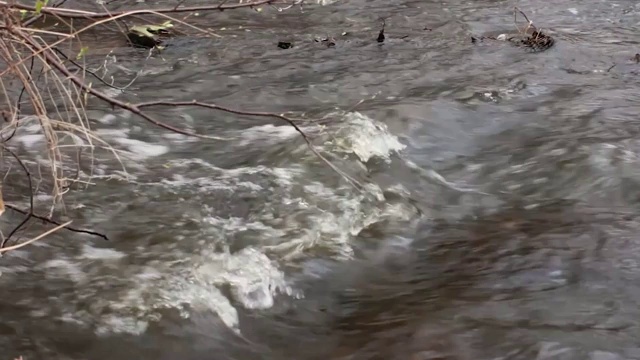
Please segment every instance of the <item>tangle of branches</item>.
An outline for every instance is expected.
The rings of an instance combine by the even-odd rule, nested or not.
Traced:
[[[102,4],[102,11],[86,11],[65,7],[66,0],[50,1],[38,0],[27,4],[16,1],[0,1],[0,88],[3,94],[1,115],[4,122],[0,128],[0,145],[3,155],[3,163],[21,170],[20,180],[6,181],[12,177],[6,176],[1,188],[6,196],[9,192],[28,197],[28,209],[9,203],[4,203],[5,208],[25,216],[0,243],[0,249],[12,249],[19,245],[6,247],[9,241],[30,221],[40,221],[55,227],[41,236],[47,235],[55,230],[64,229],[108,239],[106,235],[86,229],[68,227],[70,223],[54,220],[54,207],[62,202],[63,195],[78,185],[91,183],[80,171],[80,159],[87,151],[92,159],[96,149],[106,149],[119,160],[118,151],[94,133],[85,108],[89,102],[102,103],[105,107],[116,108],[134,114],[140,119],[167,131],[210,141],[221,140],[216,137],[172,125],[149,113],[148,109],[166,107],[200,107],[242,116],[277,119],[294,128],[313,153],[330,168],[358,188],[358,183],[324,157],[315,147],[294,119],[280,113],[247,111],[204,101],[174,101],[162,100],[133,103],[115,98],[112,94],[92,85],[88,77],[98,78],[102,84],[114,88],[64,50],[63,45],[70,43],[82,43],[81,34],[110,23],[120,27],[131,18],[138,18],[142,15],[167,19],[210,36],[209,31],[175,18],[171,14],[244,9],[258,9],[262,6],[280,6],[279,10],[302,4],[302,0],[222,0],[214,4],[188,7],[183,0],[172,7],[124,11],[110,11]],[[12,140],[22,126],[38,125],[47,145],[47,177],[41,173],[41,164],[18,151]],[[33,199],[39,190],[37,184],[45,184],[54,200],[49,212],[37,214]],[[55,30],[34,26],[43,18],[53,18],[58,25]],[[62,148],[59,143],[65,139],[72,139],[77,146]],[[33,168],[37,164],[39,178],[36,182]],[[78,20],[83,22],[82,27],[77,27]]]

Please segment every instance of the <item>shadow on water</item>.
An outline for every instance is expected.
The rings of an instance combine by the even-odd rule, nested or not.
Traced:
[[[304,123],[318,147],[366,186],[361,192],[351,187],[310,154],[302,140],[284,124],[193,109],[170,109],[157,112],[170,123],[232,140],[207,142],[168,135],[128,115],[95,106],[88,110],[99,134],[128,152],[129,179],[110,179],[66,200],[72,216],[89,227],[110,233],[110,243],[62,233],[1,258],[0,334],[2,358],[49,359],[349,359],[640,359],[640,247],[637,214],[640,184],[637,114],[640,110],[638,67],[627,61],[635,52],[640,7],[633,1],[586,3],[570,0],[549,2],[519,1],[518,5],[557,40],[553,49],[534,55],[509,46],[471,45],[470,36],[512,30],[512,4],[506,1],[344,1],[297,11],[227,11],[203,16],[194,21],[219,24],[224,37],[203,43],[180,39],[160,56],[145,60],[147,52],[125,49],[107,62],[110,73],[120,80],[143,71],[123,98],[190,100],[196,98],[249,110],[300,111],[324,119],[322,129]],[[108,175],[120,168],[104,159],[95,174]],[[384,45],[375,41],[382,16],[386,21]],[[331,35],[338,40],[331,49],[313,39]],[[21,151],[38,151],[38,147],[23,136]],[[294,41],[293,49],[278,49],[278,41]],[[20,221],[16,214],[4,214],[2,222]],[[26,200],[21,194],[8,194],[10,201]]]

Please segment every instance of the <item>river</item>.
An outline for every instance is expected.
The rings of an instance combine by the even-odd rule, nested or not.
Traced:
[[[74,224],[106,233],[111,241],[63,231],[0,258],[0,352],[3,359],[218,359],[412,359],[640,359],[640,149],[640,65],[631,60],[639,50],[640,6],[636,1],[518,0],[518,6],[556,42],[552,48],[535,54],[503,42],[471,42],[471,36],[514,32],[513,2],[492,0],[413,1],[403,0],[340,0],[279,11],[272,9],[202,13],[192,21],[223,36],[210,39],[182,39],[151,59],[143,49],[117,48],[109,55],[89,52],[87,58],[95,67],[106,62],[107,74],[123,85],[139,71],[138,79],[118,98],[133,101],[198,99],[249,111],[292,112],[320,152],[363,186],[353,186],[314,155],[295,131],[285,122],[193,108],[166,108],[150,111],[168,123],[222,138],[214,141],[171,134],[127,113],[95,103],[88,110],[94,130],[121,151],[127,175],[110,153],[97,151],[93,186],[66,194],[66,209]],[[42,138],[26,129],[14,142],[21,153],[42,151]],[[3,217],[3,232],[21,218],[8,212]],[[385,42],[375,41],[385,17]],[[15,203],[27,205],[27,196],[14,194]],[[279,49],[279,41],[292,42],[293,48]],[[335,47],[317,40],[333,36]],[[43,193],[36,199],[43,204],[50,200]]]

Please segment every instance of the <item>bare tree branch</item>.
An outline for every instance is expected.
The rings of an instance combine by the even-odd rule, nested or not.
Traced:
[[[41,215],[40,215],[23,210],[13,205],[9,204],[5,204],[5,207],[12,210],[25,215],[30,214],[30,217],[43,221],[43,222],[55,225],[61,225],[61,223]],[[83,233],[100,237],[108,241],[110,239],[104,234],[97,232],[85,229],[73,228],[74,227],[65,226],[64,228],[69,231],[79,233]]]
[[[0,254],[9,251],[15,250],[25,246],[43,238],[56,231],[60,230],[60,229],[65,227],[71,223],[73,221],[69,221],[67,222],[45,232],[45,233],[41,234],[34,238],[22,243],[12,246],[4,248],[0,248]]]
[[[137,104],[125,103],[89,86],[82,80],[72,73],[67,67],[62,64],[46,49],[41,46],[25,33],[18,29],[7,29],[20,37],[35,51],[40,52],[48,64],[59,71],[77,86],[84,91],[112,105],[134,113],[149,122],[163,128],[180,134],[208,139],[220,140],[220,138],[196,133],[180,129],[162,122],[142,111],[142,108],[161,105],[172,106],[196,106],[210,108],[240,115],[258,116],[265,117],[274,117],[285,121],[291,125],[303,138],[312,152],[337,173],[344,178],[352,185],[357,188],[362,188],[361,184],[356,180],[341,170],[327,159],[316,149],[303,131],[297,126],[293,120],[279,114],[258,112],[248,112],[195,101],[189,102],[170,102],[162,101],[141,103]]]
[[[22,26],[27,27],[39,20],[44,15],[42,12],[28,19],[22,23]],[[53,8],[57,8],[63,5],[67,0],[60,0],[51,6]]]
[[[89,74],[96,79],[101,83],[111,88],[116,90],[123,91],[133,83],[137,77],[137,76],[127,85],[123,87],[113,86],[115,85],[110,84],[97,74],[95,72],[88,69],[84,66],[78,63],[69,57],[62,51],[56,47],[52,48],[52,49],[68,61],[81,70],[81,72]]]
[[[139,109],[155,106],[169,106],[173,107],[188,106],[202,107],[240,115],[259,117],[270,117],[279,119],[284,121],[293,127],[305,141],[309,149],[320,159],[338,174],[344,178],[352,185],[357,188],[361,188],[363,186],[358,181],[344,172],[323,156],[315,147],[303,130],[296,124],[294,120],[282,114],[263,112],[256,112],[240,110],[209,103],[194,101],[173,102],[169,101],[156,101],[139,103],[134,106]]]
[[[205,11],[218,11],[281,4],[294,5],[301,4],[303,0],[256,0],[233,3],[228,0],[219,0],[216,5],[184,6],[185,0],[177,0],[177,5],[167,8],[109,12],[103,5],[104,13],[61,8],[66,0],[58,0],[52,5],[37,10],[34,6],[21,4],[14,0],[0,0],[0,15],[4,21],[0,22],[0,60],[7,62],[0,75],[3,80],[5,74],[18,78],[22,88],[16,100],[7,96],[10,106],[8,111],[1,114],[9,125],[4,129],[8,134],[11,130],[9,126],[15,126],[13,133],[5,140],[0,139],[0,147],[8,152],[24,171],[29,188],[29,209],[23,209],[6,203],[5,207],[26,216],[0,244],[0,253],[24,246],[62,228],[69,231],[97,236],[108,240],[106,235],[86,229],[69,227],[70,222],[62,223],[53,219],[53,205],[49,216],[37,215],[34,208],[34,195],[37,191],[38,173],[34,177],[20,157],[8,147],[8,142],[13,136],[17,127],[31,120],[22,114],[21,107],[23,94],[31,105],[29,109],[38,122],[47,141],[53,184],[54,204],[62,199],[62,195],[68,190],[68,175],[58,138],[60,134],[75,136],[80,132],[88,143],[71,146],[94,148],[93,140],[109,145],[91,132],[85,108],[88,95],[113,108],[120,108],[136,115],[156,126],[175,133],[207,139],[218,140],[222,138],[206,135],[167,124],[150,114],[150,109],[164,107],[200,107],[242,116],[277,119],[291,126],[302,138],[313,154],[358,190],[362,185],[327,159],[315,146],[299,125],[299,121],[282,113],[247,111],[200,101],[174,101],[164,100],[133,103],[118,99],[104,91],[94,89],[85,77],[87,73],[111,88],[117,88],[72,59],[58,48],[61,44],[79,40],[80,34],[96,27],[139,15],[153,15],[165,18],[213,36],[217,35],[166,14]],[[8,241],[33,218],[56,227],[24,243],[6,247]],[[68,27],[69,34],[28,27],[44,16],[53,16]],[[89,19],[89,24],[80,28],[74,26],[74,19]],[[20,17],[20,12],[31,11],[33,16],[24,21]],[[54,40],[45,40],[44,35],[54,35]],[[41,77],[44,83],[44,90],[39,86]],[[75,181],[80,181],[78,168]]]
[[[3,145],[3,149],[9,153],[18,163],[22,168],[26,176],[28,181],[29,193],[29,198],[30,206],[29,211],[25,214],[26,216],[9,234],[6,238],[2,239],[2,243],[0,245],[0,249],[5,247],[6,243],[10,240],[13,235],[28,222],[33,215],[34,211],[34,199],[33,190],[32,177],[30,172],[22,160],[10,149]]]
[[[174,11],[178,9],[186,0],[179,0],[179,1],[173,9],[174,9]]]
[[[143,118],[150,123],[171,131],[188,136],[192,136],[209,139],[216,139],[216,138],[180,129],[164,123],[143,112],[136,106],[116,99],[102,92],[92,88],[74,74],[65,66],[58,61],[52,54],[37,43],[29,36],[19,30],[13,29],[12,31],[19,36],[31,47],[36,51],[41,52],[47,63],[61,73],[82,90],[112,105],[131,112]]]
[[[178,7],[154,9],[110,12],[93,12],[50,7],[44,7],[40,10],[42,14],[54,15],[66,18],[73,18],[96,19],[116,17],[127,15],[157,13],[175,13],[186,12],[209,11],[220,11],[243,8],[252,8],[264,5],[270,5],[278,3],[287,3],[287,1],[279,0],[255,0],[247,3],[227,4],[225,0],[223,3],[214,5],[206,5],[186,7]],[[17,3],[13,4],[7,1],[0,1],[0,6],[8,6],[15,9],[31,11],[36,11],[35,6],[26,5]]]

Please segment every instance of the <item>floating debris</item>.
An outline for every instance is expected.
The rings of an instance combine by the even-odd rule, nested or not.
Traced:
[[[328,37],[324,38],[317,38],[316,37],[315,42],[319,42],[328,47],[334,47],[336,44],[336,40],[332,37]]]
[[[518,47],[522,47],[532,52],[540,52],[551,48],[555,42],[553,38],[539,31],[534,31],[531,35],[527,36],[513,35],[515,36],[509,36],[505,34],[501,34],[497,37],[493,36],[479,36],[481,37],[471,36],[471,42],[474,44],[488,40],[504,42],[508,42]]]
[[[553,38],[545,34],[534,25],[533,21],[531,21],[525,13],[517,7],[514,7],[514,23],[519,32],[520,36],[515,38],[510,38],[509,41],[517,45],[528,49],[534,52],[538,52],[546,50],[552,47],[555,42]],[[518,13],[522,15],[527,22],[527,26],[522,30],[518,27],[517,18]],[[529,34],[529,30],[533,31]]]
[[[173,26],[170,21],[168,21],[160,25],[140,25],[131,27],[127,33],[127,36],[132,46],[137,47],[149,48],[160,47],[164,38],[174,35],[170,30]]]
[[[545,34],[538,30],[534,30],[532,34],[522,39],[517,40],[512,38],[508,41],[514,42],[517,46],[521,46],[536,52],[547,50],[553,46],[555,42],[553,38]]]
[[[289,42],[279,41],[281,42],[278,42],[277,46],[282,49],[288,49],[293,47],[293,43]]]
[[[520,10],[516,6],[514,13],[514,23],[517,19],[517,14],[519,13],[526,19],[527,23],[526,27],[522,29],[518,27],[517,22],[515,26],[517,30],[517,34],[506,34],[502,33],[497,36],[471,36],[471,42],[475,44],[487,40],[499,41],[504,42],[508,42],[518,47],[524,48],[531,52],[539,52],[544,51],[550,48],[554,45],[555,41],[552,37],[544,33],[535,27],[532,21]]]
[[[385,22],[383,18],[383,23],[382,28],[379,33],[377,38],[377,42],[381,43],[384,42],[385,38],[384,32],[386,23]]]

